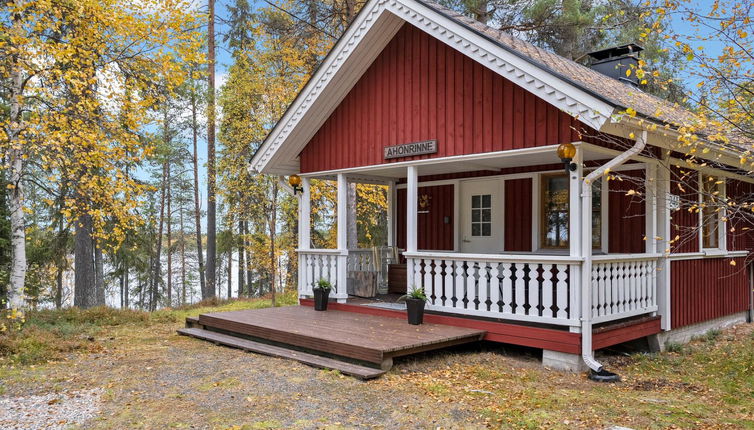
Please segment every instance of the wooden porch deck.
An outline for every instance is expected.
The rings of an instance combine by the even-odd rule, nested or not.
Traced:
[[[403,319],[334,310],[319,312],[308,306],[284,307],[203,314],[196,320],[186,322],[190,328],[179,330],[179,333],[255,352],[295,359],[315,366],[338,369],[345,373],[365,378],[378,376],[391,368],[393,358],[481,340],[486,335],[484,330],[431,323],[414,326],[410,325]],[[375,373],[375,367],[382,370]],[[339,361],[344,366],[338,367]]]

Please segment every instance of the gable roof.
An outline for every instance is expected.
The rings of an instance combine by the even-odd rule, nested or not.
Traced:
[[[256,152],[251,163],[251,170],[274,174],[290,174],[299,172],[298,156],[301,151],[403,24],[410,23],[518,85],[597,130],[610,121],[612,115],[630,106],[643,116],[674,124],[681,124],[690,119],[690,113],[668,102],[562,57],[474,20],[429,0],[370,0],[338,41]]]
[[[605,75],[581,64],[515,37],[504,31],[497,30],[432,1],[428,0],[417,0],[446,15],[455,21],[469,27],[498,42],[502,47],[520,55],[547,71],[562,76],[573,84],[600,97],[622,111],[629,107],[634,109],[643,116],[675,125],[680,125],[693,121],[693,117],[686,109],[659,97],[645,92],[640,89]]]

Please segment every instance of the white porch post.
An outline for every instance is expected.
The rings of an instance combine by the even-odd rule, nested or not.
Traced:
[[[347,296],[347,265],[348,251],[347,247],[348,217],[348,188],[347,177],[342,173],[337,174],[337,246],[339,253],[337,257],[337,275],[336,288],[334,297],[341,303],[345,303]]]
[[[388,182],[387,199],[387,215],[388,219],[387,226],[387,247],[394,247],[396,243],[394,235],[395,235],[395,212],[396,186],[395,181],[392,180]]]
[[[645,234],[646,238],[645,245],[645,253],[657,253],[657,227],[658,221],[655,215],[657,212],[657,166],[651,162],[646,165],[645,176]]]
[[[302,186],[303,190],[299,200],[299,211],[298,215],[299,221],[298,238],[299,236],[298,246],[299,250],[308,251],[311,247],[310,234],[311,218],[310,201],[311,203],[310,184],[310,179],[305,176],[302,180]],[[306,287],[307,278],[306,274],[307,266],[305,255],[299,255],[298,280],[298,286],[299,298],[304,297],[304,292],[309,289]]]
[[[572,162],[576,164],[577,168],[569,173],[569,254],[573,257],[580,257],[582,253],[581,242],[582,238],[581,213],[581,186],[583,175],[583,148],[579,147],[575,156]],[[569,269],[570,277],[570,319],[578,321],[580,317],[581,285],[581,276],[590,276],[582,272],[581,264],[571,264]],[[572,325],[571,331],[576,332],[580,331],[579,325]],[[590,228],[588,225],[582,228]]]
[[[657,268],[657,297],[658,313],[661,317],[661,328],[664,330],[671,330],[670,315],[670,262],[668,258],[670,251],[671,230],[670,225],[670,209],[668,203],[668,197],[671,191],[671,182],[670,163],[668,154],[663,154],[660,166],[656,174],[657,190],[657,203],[656,226],[657,230],[656,235],[658,238],[656,247],[658,252],[663,254],[658,263]]]
[[[406,215],[406,252],[412,253],[417,251],[417,228],[418,220],[417,216],[418,200],[418,170],[416,166],[409,166],[407,169],[407,192]],[[415,283],[416,274],[415,259],[407,259],[407,291],[411,291]]]

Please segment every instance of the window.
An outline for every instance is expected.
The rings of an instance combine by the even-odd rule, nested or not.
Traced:
[[[567,175],[544,175],[541,180],[542,188],[542,229],[541,246],[544,248],[567,248],[569,236],[569,180]]]
[[[715,177],[701,174],[702,182],[700,189],[701,193],[702,208],[701,212],[702,220],[702,248],[719,248],[720,208],[720,192],[722,181]]]
[[[569,209],[570,203],[569,180],[568,175],[543,175],[541,179],[541,206],[542,210],[541,227],[541,248],[567,248],[569,244]],[[601,248],[602,244],[602,179],[593,182],[592,213],[592,248]]]
[[[482,195],[472,195],[471,215],[471,235],[475,237],[488,237],[492,236],[491,228],[492,226],[492,197],[489,193]]]
[[[593,182],[592,191],[592,247],[599,250],[602,246],[602,180],[601,178]]]

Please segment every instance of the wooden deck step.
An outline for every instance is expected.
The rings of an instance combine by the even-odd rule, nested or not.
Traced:
[[[345,362],[330,358],[257,342],[241,338],[197,328],[183,328],[178,330],[178,334],[189,336],[248,351],[281,358],[285,358],[295,360],[314,367],[337,370],[344,374],[350,375],[362,379],[372,379],[380,376],[386,372],[382,370]]]
[[[201,328],[263,340],[278,344],[289,345],[328,356],[332,355],[375,364],[386,371],[391,367],[393,358],[468,343],[478,342],[485,334],[483,330],[428,323],[417,326],[410,325],[404,320],[338,311],[319,312],[308,306],[290,306],[286,307],[247,310],[200,314],[199,321]]]

